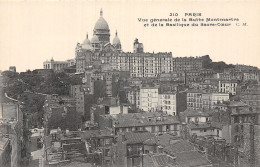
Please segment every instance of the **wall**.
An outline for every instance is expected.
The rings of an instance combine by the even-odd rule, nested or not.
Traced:
[[[113,115],[121,113],[120,112],[120,106],[110,106],[109,109],[110,115]]]
[[[175,114],[179,115],[179,113],[184,112],[187,108],[187,93],[185,92],[179,92],[176,97],[176,111],[177,113]]]
[[[145,111],[155,111],[157,109],[158,105],[158,88],[141,88],[140,93],[140,104],[141,102],[140,108],[144,110]]]
[[[159,94],[158,105],[159,109],[160,109],[164,112],[170,115],[176,115],[176,94],[174,93],[172,94]]]
[[[123,113],[124,114],[128,114],[128,106],[123,106],[122,114]]]
[[[260,150],[259,152],[260,148],[260,125],[254,125],[254,135],[255,133],[254,139],[254,143],[255,151],[254,149],[255,155],[255,166],[260,166]]]
[[[222,137],[222,131],[218,129],[206,129],[206,132],[204,132],[204,129],[199,129],[201,130],[192,130],[190,131],[190,135],[194,134],[194,133],[198,136],[205,136],[212,135],[217,136],[217,131],[219,131],[219,137]]]
[[[221,102],[229,100],[229,94],[227,93],[212,93],[212,102],[211,106],[214,106],[212,105],[217,104],[218,101]]]
[[[207,121],[206,121],[208,117],[208,122],[210,119],[209,117],[199,116],[195,116],[193,117],[186,117],[186,121],[187,123],[192,122],[196,122],[197,119],[198,123],[206,123]]]
[[[231,143],[231,125],[224,125],[222,128],[222,138],[224,138],[225,139],[227,143]]]

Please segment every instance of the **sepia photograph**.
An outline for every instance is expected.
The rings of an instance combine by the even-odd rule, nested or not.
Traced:
[[[210,1],[198,0],[143,0],[139,1],[101,0],[0,0],[0,167],[260,167],[260,0],[214,0]]]

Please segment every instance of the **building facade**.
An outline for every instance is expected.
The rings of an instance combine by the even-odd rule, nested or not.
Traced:
[[[214,108],[215,104],[222,103],[226,101],[229,101],[229,95],[228,93],[224,93],[206,92],[202,90],[195,89],[187,91],[187,108],[190,109],[196,109],[194,110],[201,109],[210,109]]]
[[[43,63],[43,68],[46,69],[53,69],[55,71],[60,71],[65,68],[75,65],[75,61],[74,59],[70,59],[65,61],[54,61],[53,57],[49,62],[48,60]]]
[[[147,86],[149,85],[142,87],[140,89],[140,109],[141,109],[145,111],[156,111],[158,108],[158,100],[159,95],[158,88],[160,87],[156,86]]]
[[[222,93],[228,93],[234,95],[236,95],[237,85],[237,81],[219,81],[219,92]]]

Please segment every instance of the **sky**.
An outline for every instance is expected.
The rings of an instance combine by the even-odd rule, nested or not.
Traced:
[[[260,1],[256,0],[245,1],[222,1],[212,0],[211,2],[201,1],[155,1],[149,0],[141,1],[55,1],[26,1],[17,2],[13,1],[0,1],[0,70],[8,70],[9,66],[16,66],[17,72],[43,68],[43,62],[52,58],[59,61],[75,58],[75,49],[77,42],[82,42],[85,38],[88,32],[90,40],[93,35],[93,29],[95,24],[99,17],[99,13],[101,8],[103,9],[103,17],[108,23],[111,35],[110,39],[111,43],[117,30],[122,46],[123,51],[128,52],[132,52],[134,39],[137,38],[143,43],[145,52],[172,52],[173,57],[198,56],[209,55],[213,61],[224,61],[229,64],[245,64],[260,67]],[[144,27],[145,22],[139,22],[137,18],[149,19],[176,18],[168,15],[171,13],[178,13],[178,18],[192,18],[183,16],[186,13],[202,13],[201,18],[239,18],[239,24],[246,22],[248,26],[235,26],[235,23],[227,27]]]

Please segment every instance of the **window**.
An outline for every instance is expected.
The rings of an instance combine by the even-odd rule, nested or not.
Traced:
[[[234,123],[239,123],[239,119],[236,115],[234,118]]]
[[[174,129],[176,132],[177,128],[177,125],[175,123],[174,125]]]
[[[160,124],[159,128],[159,132],[162,132],[162,126]]]
[[[169,131],[170,129],[170,125],[166,125],[166,131]]]
[[[152,126],[152,133],[156,132],[155,131],[155,126]]]
[[[110,150],[109,149],[105,149],[104,155],[107,156],[109,156],[109,152]]]

